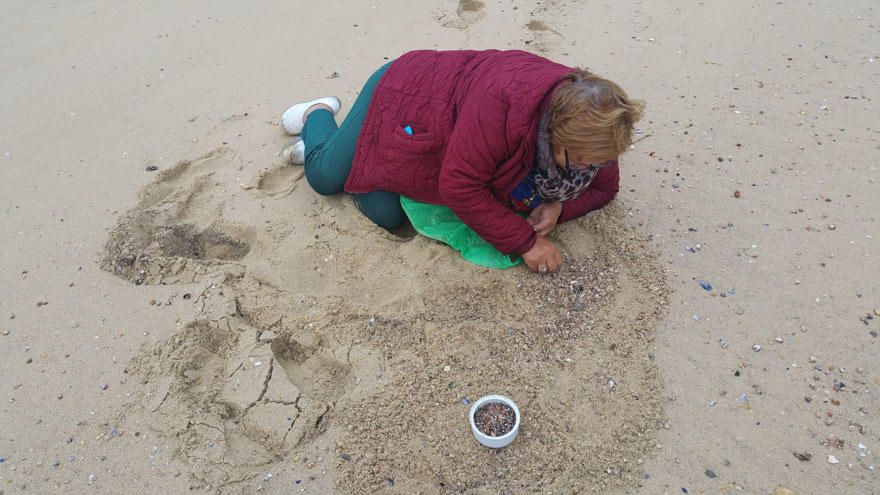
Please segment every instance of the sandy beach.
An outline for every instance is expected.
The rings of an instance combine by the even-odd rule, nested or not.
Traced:
[[[0,21],[0,109],[0,233],[5,238],[0,267],[0,495],[40,493],[360,493],[809,494],[880,494],[877,453],[880,448],[880,159],[880,12],[873,2],[637,2],[432,0],[427,2],[89,2],[9,2]],[[522,49],[611,78],[648,105],[631,150],[621,157],[621,191],[610,206],[560,227],[552,236],[565,254],[565,266],[553,275],[476,267],[445,246],[414,233],[392,235],[363,218],[349,196],[321,197],[308,187],[301,167],[284,164],[278,153],[289,139],[279,126],[280,113],[295,102],[330,94],[340,96],[345,114],[374,69],[411,49]],[[515,399],[522,413],[521,432],[512,445],[496,452],[477,443],[468,426],[469,403],[495,392]]]

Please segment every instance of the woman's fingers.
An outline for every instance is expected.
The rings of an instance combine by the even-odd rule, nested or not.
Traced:
[[[551,253],[547,262],[547,267],[549,271],[554,272],[558,270],[562,263],[562,258],[561,253],[555,247]]]
[[[532,248],[522,255],[523,259],[528,267],[533,271],[539,273],[547,273],[557,271],[562,261],[561,255],[555,245],[544,237],[538,236]]]
[[[555,226],[554,224],[550,223],[550,224],[545,226],[539,227],[536,226],[535,228],[538,235],[545,237],[549,236],[552,232]]]
[[[539,235],[544,235],[549,230],[551,230],[554,224],[551,218],[545,215],[540,218],[537,222],[532,224],[535,231],[539,233]]]
[[[524,258],[525,263],[531,271],[538,273],[547,273],[549,270],[548,260],[531,261]]]
[[[561,256],[558,251],[548,256],[548,258],[538,263],[537,270],[532,269],[539,273],[544,274],[548,273],[555,272],[561,267],[562,261]]]
[[[546,237],[550,235],[553,231],[555,227],[555,223],[549,222],[548,224],[540,227],[535,227],[536,232],[539,236]]]
[[[533,209],[526,219],[531,225],[535,226],[542,221],[542,217],[541,213],[542,209],[542,204]]]

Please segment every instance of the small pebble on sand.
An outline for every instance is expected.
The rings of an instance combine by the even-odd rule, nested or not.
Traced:
[[[796,459],[797,458],[799,461],[806,462],[810,461],[812,457],[812,454],[808,452],[798,453],[800,452],[792,452],[792,453]]]

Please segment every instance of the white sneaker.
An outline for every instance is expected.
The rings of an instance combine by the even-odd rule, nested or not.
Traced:
[[[328,96],[305,102],[296,104],[284,112],[281,118],[281,126],[289,135],[297,135],[301,133],[303,126],[303,116],[308,108],[316,104],[324,104],[330,107],[333,111],[334,116],[339,112],[341,105],[341,101],[336,96]]]
[[[286,163],[294,165],[302,165],[305,161],[305,147],[304,142],[300,139],[296,139],[283,148],[280,154],[282,160]]]

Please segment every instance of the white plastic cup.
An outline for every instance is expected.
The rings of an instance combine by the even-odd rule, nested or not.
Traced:
[[[520,411],[514,402],[510,399],[506,397],[498,395],[488,395],[482,397],[473,403],[469,414],[469,418],[472,431],[476,439],[483,445],[490,448],[502,448],[507,446],[517,437],[521,419]],[[513,428],[507,434],[497,437],[492,437],[481,432],[477,427],[475,421],[475,416],[480,407],[488,403],[501,403],[511,408],[515,414],[515,422]]]

